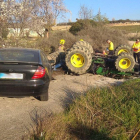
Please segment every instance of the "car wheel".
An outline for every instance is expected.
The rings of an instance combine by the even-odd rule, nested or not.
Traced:
[[[41,101],[48,101],[48,90],[45,94],[35,97],[37,99]]]
[[[41,95],[40,97],[40,101],[48,101],[48,94],[46,95]]]

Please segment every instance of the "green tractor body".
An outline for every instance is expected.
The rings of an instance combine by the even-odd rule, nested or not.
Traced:
[[[113,56],[115,57],[104,57],[94,56],[92,60],[92,63],[90,71],[91,72],[95,74],[100,75],[119,78],[120,76],[120,78],[122,77],[126,77],[134,75],[134,72],[137,71],[137,65],[135,66],[134,67],[131,71],[127,72],[122,71],[122,72],[116,69],[115,64],[116,58],[118,57]]]

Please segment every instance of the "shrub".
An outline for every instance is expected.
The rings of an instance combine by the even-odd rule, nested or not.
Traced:
[[[88,42],[92,45],[94,50],[100,52],[104,51],[102,50],[108,47],[108,44],[106,42],[107,39],[109,39],[113,42],[115,47],[116,47],[121,44],[125,44],[128,45],[127,37],[126,36],[123,31],[119,30],[116,30],[112,28],[105,26],[105,22],[98,22],[94,20],[77,20],[72,26],[69,31],[73,34],[77,36],[75,37],[79,40],[80,38]]]
[[[77,33],[78,32],[82,30],[83,29],[85,29],[89,26],[95,26],[98,24],[96,22],[92,20],[87,19],[85,20],[77,20],[77,22],[73,23],[70,29],[69,30],[72,34],[76,35]]]
[[[77,33],[77,36],[79,36],[92,45],[94,50],[101,51],[107,47],[108,47],[108,44],[106,42],[107,39],[109,39],[113,42],[115,47],[121,44],[125,44],[128,45],[128,41],[126,37],[123,33],[122,31],[109,28],[105,26],[99,26],[93,27],[89,26],[87,29],[83,29]]]

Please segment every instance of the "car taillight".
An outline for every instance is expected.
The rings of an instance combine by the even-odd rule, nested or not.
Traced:
[[[39,79],[45,76],[45,69],[43,67],[39,66],[38,67],[38,68],[34,74],[32,78],[33,79]]]

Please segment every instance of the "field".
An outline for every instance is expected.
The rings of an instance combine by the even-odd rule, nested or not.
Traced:
[[[140,25],[129,25],[127,26],[109,26],[112,28],[121,30],[126,31],[129,33],[139,33],[140,31]]]
[[[134,41],[138,38],[140,38],[140,24],[112,24],[108,25],[109,28],[113,28],[114,29],[123,31],[129,41]]]
[[[131,24],[125,23],[121,24],[123,23],[116,23],[114,24],[108,24],[107,26],[112,28],[121,30],[126,31],[130,33],[136,33],[140,32],[140,23],[135,23]],[[63,26],[53,26],[52,29],[53,31],[60,30],[69,30],[71,26],[70,25],[67,25]]]

